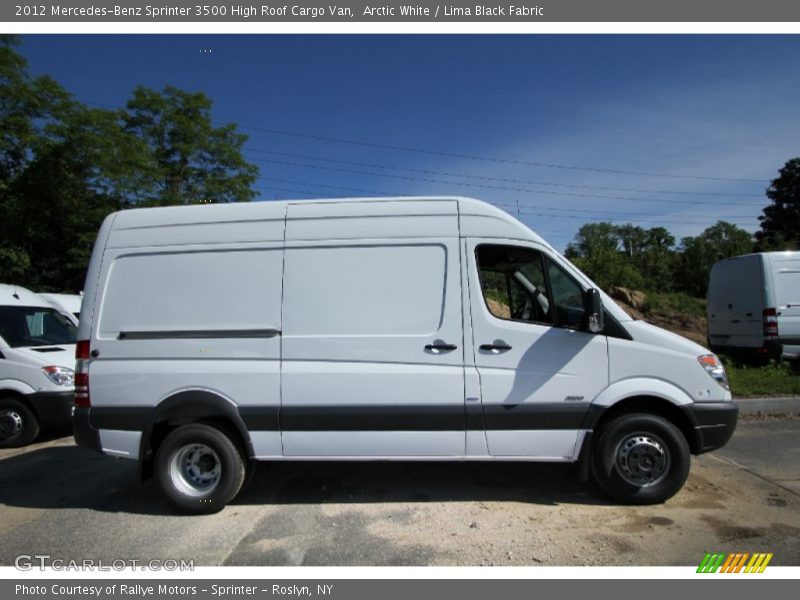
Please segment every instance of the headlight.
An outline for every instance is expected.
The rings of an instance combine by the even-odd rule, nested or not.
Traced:
[[[49,366],[42,368],[43,373],[55,384],[61,386],[74,386],[74,371],[68,368],[56,366]]]
[[[700,364],[711,377],[724,388],[728,391],[730,389],[725,370],[720,360],[713,354],[699,356],[697,359]]]

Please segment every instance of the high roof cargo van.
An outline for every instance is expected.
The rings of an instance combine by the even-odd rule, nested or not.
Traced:
[[[79,316],[82,299],[82,295],[74,294],[50,293],[40,293],[39,295],[77,325]]]
[[[613,497],[628,503],[660,503],[679,491],[689,472],[690,456],[723,446],[734,432],[737,414],[722,366],[715,356],[695,343],[630,317],[582,273],[524,224],[489,204],[468,198],[396,198],[269,202],[125,210],[108,217],[100,229],[88,271],[79,325],[74,426],[77,443],[111,455],[140,461],[143,474],[154,474],[167,498],[181,510],[193,513],[218,511],[239,492],[250,464],[258,460],[408,460],[545,461],[576,463]]]
[[[787,251],[749,254],[725,259],[714,264],[710,274],[707,297],[708,327],[708,345],[720,352],[743,355],[796,359],[800,358],[800,251]]]
[[[23,446],[34,440],[42,428],[69,425],[73,406],[74,393],[73,384],[76,331],[75,325],[40,296],[20,286],[0,284],[0,448]]]

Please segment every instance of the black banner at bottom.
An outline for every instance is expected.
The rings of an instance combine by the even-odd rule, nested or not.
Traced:
[[[753,598],[756,591],[762,597],[794,596],[796,581],[760,577],[756,575],[738,576],[723,576],[708,574],[689,579],[656,580],[652,579],[601,580],[513,579],[284,579],[223,580],[203,579],[148,580],[94,579],[33,579],[0,581],[0,598],[7,600],[84,600],[94,598],[105,600],[128,600],[135,598],[150,600],[174,600],[188,598],[200,600],[280,600],[301,600],[308,598],[315,600],[442,600],[448,598],[467,600],[542,598],[561,596],[571,598],[602,598],[609,594],[637,597],[646,596],[648,600],[673,600],[680,595],[703,594],[726,595],[726,599]]]

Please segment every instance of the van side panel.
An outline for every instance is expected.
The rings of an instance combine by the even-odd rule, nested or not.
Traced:
[[[290,205],[288,213],[283,305],[281,430],[285,456],[395,456],[463,456],[465,445],[463,334],[456,202],[434,202],[414,203],[359,203],[361,212],[330,219],[330,204]],[[328,232],[335,240],[312,241]],[[448,345],[448,349],[425,348],[439,343]],[[408,237],[409,232],[424,232],[418,237]]]
[[[768,256],[771,276],[773,285],[774,305],[778,313],[778,324],[779,340],[785,356],[792,358],[800,357],[800,253],[796,252],[786,253],[770,253]]]
[[[96,303],[91,348],[99,354],[90,362],[91,418],[106,452],[136,458],[130,447],[130,438],[112,431],[139,431],[159,404],[189,389],[208,392],[239,409],[248,408],[248,419],[260,433],[252,439],[254,454],[273,455],[281,453],[277,416],[280,399],[280,341],[283,262],[283,220],[216,224],[233,239],[248,241],[232,244],[218,239],[213,242],[215,228],[206,223],[166,225],[155,222],[113,231],[105,254]],[[104,447],[117,441],[125,447]]]

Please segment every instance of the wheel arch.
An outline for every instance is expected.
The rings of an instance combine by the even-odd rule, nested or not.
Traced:
[[[638,412],[654,414],[667,420],[677,427],[687,440],[693,454],[699,451],[695,423],[686,408],[695,403],[687,393],[673,384],[662,380],[643,378],[635,378],[621,381],[605,389],[591,404],[582,428],[596,433],[609,421],[622,414]]]
[[[153,409],[142,431],[139,453],[142,479],[149,478],[152,474],[152,464],[155,452],[168,433],[180,425],[192,423],[204,423],[214,426],[228,434],[241,451],[245,459],[254,459],[254,453],[250,435],[235,403],[218,392],[205,389],[186,389],[171,394],[158,403]]]
[[[38,420],[40,416],[38,412],[28,397],[28,394],[21,391],[15,388],[4,387],[0,387],[0,399],[7,398],[16,400],[20,402],[33,413],[33,414]]]

